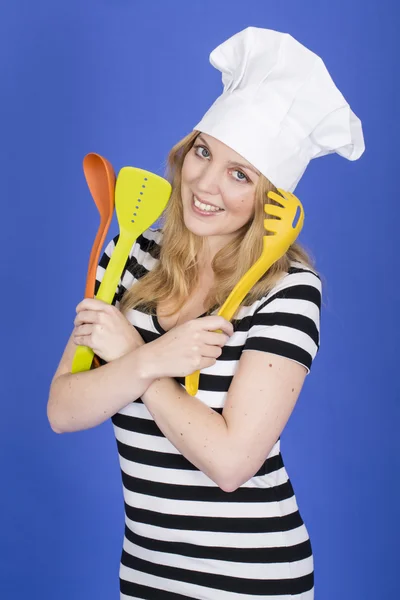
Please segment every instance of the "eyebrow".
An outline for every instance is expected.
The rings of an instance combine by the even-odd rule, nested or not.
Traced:
[[[260,171],[259,173],[252,165],[240,163],[236,161],[230,161],[229,160],[228,165],[234,165],[239,166],[243,168],[248,169],[252,171],[257,175],[260,175]],[[196,138],[204,143],[204,144],[208,146],[208,144],[206,140],[200,135]]]

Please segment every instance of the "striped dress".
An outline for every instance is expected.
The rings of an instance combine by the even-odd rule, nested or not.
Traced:
[[[184,457],[163,434],[142,401],[137,399],[112,417],[122,476],[125,511],[125,529],[119,574],[121,600],[143,599],[154,600],[244,600],[256,598],[260,600],[312,600],[314,596],[314,565],[311,545],[280,450],[279,437],[260,470],[250,479],[233,492],[226,492]],[[318,274],[294,262],[288,272],[269,294],[247,307],[242,306],[234,323],[235,333],[230,337],[215,365],[201,372],[197,398],[221,415],[230,385],[243,350],[253,349],[285,356],[305,366],[308,372],[319,348],[319,331],[321,300],[321,282]],[[158,263],[162,229],[150,228],[135,241],[112,303],[118,307],[123,293]],[[165,333],[156,317],[136,309],[130,309],[126,315],[147,344]],[[107,245],[97,270],[96,292],[118,238],[118,235]],[[184,386],[184,377],[175,379]]]

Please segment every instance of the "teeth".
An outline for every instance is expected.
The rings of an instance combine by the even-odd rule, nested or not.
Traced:
[[[212,212],[222,211],[224,209],[220,209],[216,207],[199,202],[195,196],[194,197],[194,204],[203,211]]]

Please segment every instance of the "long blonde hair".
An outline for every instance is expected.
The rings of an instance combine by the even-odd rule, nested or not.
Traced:
[[[170,316],[178,312],[195,289],[199,275],[197,258],[204,248],[205,239],[192,233],[184,224],[181,194],[181,174],[184,158],[191,148],[200,132],[195,130],[191,132],[176,144],[168,154],[166,179],[172,184],[171,196],[161,217],[163,233],[158,262],[155,267],[142,277],[124,294],[120,303],[121,313],[140,305],[143,310],[152,314],[156,314],[156,307],[159,302],[166,302],[173,308],[164,316]],[[265,217],[264,203],[275,203],[267,195],[268,191],[278,191],[265,176],[260,175],[255,191],[255,212],[253,218],[238,231],[235,237],[216,253],[212,261],[215,283],[204,301],[209,313],[221,306],[237,283],[259,257],[262,251],[262,238],[266,234],[263,221]],[[281,259],[275,262],[253,287],[243,300],[241,305],[250,305],[268,293],[282,276],[286,274],[291,262],[296,261],[315,271],[315,261],[299,243],[295,242]]]

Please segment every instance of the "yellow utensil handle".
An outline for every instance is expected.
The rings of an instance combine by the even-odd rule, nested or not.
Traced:
[[[193,373],[185,377],[185,386],[186,390],[189,395],[194,396],[196,395],[198,391],[200,373],[199,369]]]
[[[130,251],[138,235],[131,233],[127,234],[123,229],[120,233],[119,238],[110,258],[109,262],[105,271],[97,293],[95,297],[111,305],[121,277],[121,275]]]
[[[77,346],[73,359],[71,371],[73,373],[81,372],[90,370],[92,363],[94,355],[93,351],[90,347],[86,346]]]
[[[267,236],[263,236],[263,251],[259,258],[245,274],[236,285],[220,309],[217,314],[230,321],[240,304],[248,292],[253,286],[268,269],[286,252],[286,248],[281,248],[272,252],[268,255],[269,251],[268,246],[269,241]],[[199,377],[199,371],[185,377],[185,387],[188,394],[192,396],[196,395],[198,391]],[[216,330],[216,332],[221,332],[221,330]]]
[[[122,230],[115,248],[112,253],[95,298],[111,304],[120,280],[122,272],[131,249],[134,242],[137,237],[132,237],[136,234],[130,233],[127,234]],[[73,373],[86,371],[90,370],[94,355],[93,350],[87,346],[78,346],[75,351],[72,364],[71,372]]]

